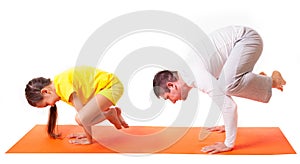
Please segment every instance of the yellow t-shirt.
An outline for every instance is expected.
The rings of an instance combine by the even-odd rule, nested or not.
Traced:
[[[93,67],[87,66],[78,66],[80,67],[75,67],[67,70],[55,76],[53,81],[54,83],[57,95],[61,98],[61,100],[73,106],[73,104],[69,101],[72,93],[76,92],[80,99],[83,105],[87,103],[91,98],[97,94],[101,94],[109,99],[115,105],[121,96],[123,92],[123,85],[115,75],[111,73],[103,71],[99,69]]]

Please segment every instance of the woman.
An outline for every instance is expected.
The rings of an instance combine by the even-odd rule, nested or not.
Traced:
[[[71,143],[78,144],[92,144],[92,135],[91,126],[101,122],[107,119],[118,129],[123,127],[127,128],[129,127],[122,117],[120,108],[115,106],[117,102],[123,94],[123,86],[119,79],[115,75],[90,66],[79,66],[67,70],[55,76],[53,80],[41,77],[35,78],[28,82],[25,91],[26,98],[29,104],[35,107],[42,108],[50,105],[50,110],[47,131],[50,137],[55,138],[60,137],[60,134],[55,134],[55,130],[57,114],[56,102],[60,100],[67,103],[75,108],[77,112],[75,119],[80,126],[84,127],[85,135],[80,134],[76,134],[69,136],[76,139],[70,141]]]

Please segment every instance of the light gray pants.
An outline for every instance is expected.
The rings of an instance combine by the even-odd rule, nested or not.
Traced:
[[[210,35],[211,39],[217,50],[218,55],[221,60],[223,65],[219,65],[220,70],[220,74],[218,78],[220,82],[224,83],[225,87],[225,91],[228,96],[235,96],[249,99],[254,100],[261,102],[267,103],[270,99],[272,94],[272,81],[271,77],[261,75],[252,73],[254,67],[262,52],[263,47],[263,43],[261,38],[257,32],[250,28],[244,27],[234,26],[232,27],[226,27],[216,31]]]

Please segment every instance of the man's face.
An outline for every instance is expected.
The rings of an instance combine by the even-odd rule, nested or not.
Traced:
[[[176,101],[181,100],[186,100],[186,99],[188,95],[188,93],[182,89],[182,85],[181,87],[180,83],[176,82],[168,82],[167,85],[170,90],[170,92],[165,92],[162,96],[161,94],[161,98],[162,98],[166,100],[168,99],[169,100],[173,103],[176,103]]]

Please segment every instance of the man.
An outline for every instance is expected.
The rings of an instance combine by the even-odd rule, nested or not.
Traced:
[[[193,59],[188,63],[193,70],[195,77],[188,75],[183,72],[164,70],[157,73],[153,80],[153,90],[157,97],[167,100],[168,99],[174,103],[179,100],[186,100],[189,92],[192,88],[198,88],[203,92],[208,94],[217,105],[223,114],[224,126],[208,128],[211,131],[225,131],[226,137],[224,142],[218,142],[212,145],[203,147],[201,151],[211,154],[233,150],[235,144],[237,127],[237,106],[231,96],[241,97],[265,103],[269,102],[272,95],[272,87],[283,91],[283,86],[287,83],[282,77],[280,71],[274,71],[270,77],[263,72],[259,74],[251,73],[254,67],[261,54],[263,47],[263,43],[261,38],[257,32],[251,28],[238,26],[231,26],[214,31],[209,37],[216,51],[216,53],[203,60],[199,61]]]

